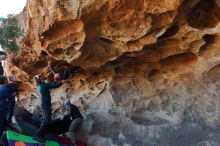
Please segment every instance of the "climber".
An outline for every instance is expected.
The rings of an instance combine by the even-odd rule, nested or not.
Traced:
[[[7,124],[7,113],[9,106],[10,99],[12,95],[12,91],[6,86],[7,82],[7,78],[4,76],[0,75],[0,135],[2,135],[2,134],[6,128]]]
[[[81,67],[75,66],[68,66],[70,67],[66,67],[64,72],[59,74],[62,76],[60,77],[64,80],[67,79],[72,75],[78,72],[80,68]],[[53,70],[51,66],[49,66],[49,70],[54,74],[56,74],[54,70]]]
[[[12,128],[13,130],[13,125],[12,127],[11,123],[14,112],[15,104],[15,98],[18,94],[18,85],[16,84],[16,80],[15,76],[9,76],[8,79],[9,82],[6,86],[12,91],[12,95],[10,99],[9,106],[7,114],[7,122],[8,128]]]
[[[2,66],[2,61],[6,59],[7,57],[6,53],[2,51],[0,51],[0,75],[3,75],[4,73],[3,64]]]
[[[62,81],[60,76],[59,74],[55,74],[54,79],[55,81],[51,83],[46,83],[44,82],[45,78],[38,74],[35,77],[37,84],[37,88],[40,95],[39,102],[40,100],[40,105],[42,113],[41,123],[40,127],[35,134],[33,138],[38,141],[40,142],[44,142],[45,140],[44,135],[44,131],[49,123],[51,119],[51,102],[50,89],[57,88],[61,86],[62,85]]]
[[[76,146],[76,138],[74,133],[74,129],[75,131],[77,127],[82,123],[83,119],[83,117],[79,110],[75,105],[71,104],[70,100],[65,100],[64,104],[68,111],[68,115],[71,121],[71,125],[70,123],[69,129],[67,133],[65,135],[71,139],[72,145],[72,146]]]

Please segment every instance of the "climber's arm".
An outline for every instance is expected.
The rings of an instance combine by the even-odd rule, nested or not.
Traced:
[[[62,80],[58,80],[60,81],[53,81],[52,83],[48,84],[48,88],[51,89],[57,88],[61,86],[62,84]]]
[[[51,72],[55,75],[56,74],[53,70],[51,66],[49,65],[48,67]]]

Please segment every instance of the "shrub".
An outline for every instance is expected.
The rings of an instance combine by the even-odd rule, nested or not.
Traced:
[[[16,43],[16,39],[20,37],[22,34],[22,32],[20,28],[16,19],[12,17],[7,17],[9,18],[2,18],[0,19],[1,23],[0,28],[0,44],[2,48],[7,49],[10,51],[15,52],[19,50],[19,48],[17,44]]]

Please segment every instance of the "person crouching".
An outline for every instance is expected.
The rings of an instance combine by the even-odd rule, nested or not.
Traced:
[[[72,146],[76,146],[76,137],[74,132],[77,127],[82,123],[83,119],[83,117],[78,108],[69,101],[71,100],[66,100],[65,99],[64,104],[68,111],[68,115],[70,118],[72,122],[71,123],[69,127],[69,129],[67,133],[65,135],[71,139]]]

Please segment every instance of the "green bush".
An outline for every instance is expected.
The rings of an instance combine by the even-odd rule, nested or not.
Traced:
[[[16,39],[20,37],[22,34],[22,30],[21,32],[19,25],[18,27],[18,23],[16,19],[12,17],[8,17],[10,18],[2,18],[0,19],[1,23],[0,28],[0,44],[2,48],[7,49],[10,51],[15,52],[19,50],[19,48],[17,44],[16,43]]]

